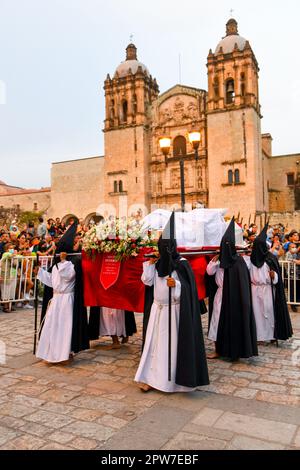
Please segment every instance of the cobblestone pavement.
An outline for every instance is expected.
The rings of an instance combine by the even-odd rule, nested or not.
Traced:
[[[273,345],[259,346],[260,356],[252,360],[231,363],[218,360],[209,362],[211,384],[195,393],[167,395],[159,392],[143,394],[132,381],[140,358],[142,315],[136,315],[139,332],[130,343],[117,350],[106,350],[97,342],[93,342],[93,349],[78,354],[70,366],[49,365],[35,359],[31,352],[32,348],[33,314],[27,310],[5,314],[0,312],[0,339],[6,346],[7,363],[0,365],[0,449],[235,449],[300,449],[300,314],[293,314],[295,336],[292,341],[282,344],[277,348]],[[207,319],[204,319],[205,331]],[[209,350],[212,344],[207,344]]]

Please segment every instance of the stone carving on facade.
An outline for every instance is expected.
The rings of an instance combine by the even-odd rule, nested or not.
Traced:
[[[171,188],[174,189],[178,189],[180,186],[180,173],[178,169],[173,169],[171,172]]]
[[[183,123],[187,123],[199,119],[199,112],[198,107],[196,102],[190,100],[187,104],[183,98],[184,94],[183,97],[177,96],[174,103],[170,103],[168,99],[168,104],[165,106],[161,106],[161,109],[159,111],[159,126],[174,125],[180,125]]]
[[[160,125],[165,125],[170,122],[173,118],[169,108],[167,106],[166,108],[162,110],[159,114],[159,117]]]
[[[198,119],[199,117],[198,109],[196,104],[194,102],[190,102],[187,108],[189,118],[193,120]]]
[[[174,105],[173,112],[173,118],[176,124],[178,124],[183,121],[188,117],[186,113],[185,114],[185,109],[184,102],[181,98],[177,97]]]

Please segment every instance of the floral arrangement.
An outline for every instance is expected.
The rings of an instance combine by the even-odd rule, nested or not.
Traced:
[[[113,253],[116,260],[120,261],[130,257],[136,257],[142,248],[153,248],[154,251],[157,250],[157,239],[154,234],[143,228],[139,221],[133,218],[127,219],[112,218],[110,219],[102,220],[100,223],[92,227],[85,235],[83,239],[83,249],[89,256],[96,252],[101,253]]]

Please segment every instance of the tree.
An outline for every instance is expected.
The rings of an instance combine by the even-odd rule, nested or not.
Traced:
[[[39,218],[43,216],[43,212],[41,210],[40,212],[34,211],[23,211],[22,213],[21,211],[18,217],[18,221],[20,224],[24,224],[28,225],[29,222],[37,223]]]

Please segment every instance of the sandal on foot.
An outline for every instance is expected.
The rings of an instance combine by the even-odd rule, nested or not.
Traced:
[[[142,392],[146,393],[154,389],[152,388],[154,387],[149,386],[151,385],[145,384],[139,384],[139,387]]]
[[[206,355],[206,358],[210,360],[216,359],[220,358],[220,355],[218,353],[214,352],[215,353],[210,353]]]

